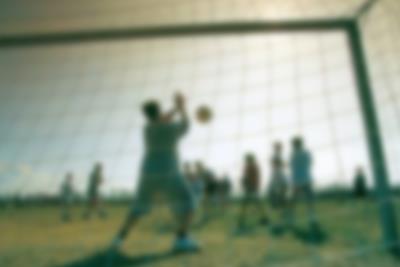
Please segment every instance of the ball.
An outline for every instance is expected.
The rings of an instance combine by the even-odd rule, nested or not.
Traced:
[[[196,112],[196,117],[198,121],[198,122],[203,123],[208,123],[212,118],[212,113],[210,108],[206,106],[203,105],[198,108]]]

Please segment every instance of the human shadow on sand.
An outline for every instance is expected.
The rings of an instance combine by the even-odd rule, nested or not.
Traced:
[[[274,225],[270,227],[270,233],[274,238],[279,238],[288,233],[292,233],[293,237],[302,242],[308,244],[317,245],[321,245],[328,241],[328,237],[327,233],[323,230],[319,224],[315,223],[307,226],[308,227],[303,227],[295,226],[285,227],[281,225]]]
[[[303,228],[297,227],[292,228],[294,237],[303,242],[308,244],[315,245],[321,245],[327,242],[329,238],[327,234],[322,228],[319,224],[315,223]]]
[[[99,252],[66,264],[62,265],[54,266],[55,267],[124,267],[151,266],[158,262],[182,255],[171,252],[152,253],[133,256],[129,256],[121,253],[118,253],[113,256],[112,263],[110,261],[108,253],[103,251],[104,252]]]

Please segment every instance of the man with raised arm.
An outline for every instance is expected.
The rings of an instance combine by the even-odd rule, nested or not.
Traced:
[[[163,115],[158,102],[153,100],[148,101],[144,104],[142,109],[147,121],[144,130],[145,151],[141,166],[138,188],[136,198],[126,219],[113,241],[111,248],[112,252],[118,249],[132,228],[141,216],[149,212],[154,203],[154,196],[160,194],[164,195],[178,222],[178,228],[176,232],[176,239],[173,247],[173,251],[178,252],[191,252],[199,250],[199,246],[195,240],[191,239],[188,233],[192,219],[195,205],[193,197],[188,186],[187,181],[179,169],[180,164],[178,152],[178,145],[180,140],[187,132],[189,128],[189,119],[186,111],[185,100],[181,94],[177,94],[174,99],[175,105],[173,111]],[[173,121],[175,115],[180,115],[180,120]]]

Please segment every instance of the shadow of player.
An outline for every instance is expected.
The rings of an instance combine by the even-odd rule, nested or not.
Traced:
[[[243,236],[257,236],[264,232],[265,229],[269,229],[272,227],[269,222],[264,220],[260,220],[258,223],[250,224],[241,223],[233,227],[231,233],[234,236],[238,236],[236,237]]]
[[[400,244],[396,244],[394,247],[390,248],[389,249],[389,253],[394,260],[399,261],[400,261]]]
[[[257,233],[257,229],[256,231],[255,227],[243,226],[238,226],[240,227],[233,228],[231,234],[234,236],[238,237],[242,236],[242,237],[246,236],[250,236],[258,234]]]
[[[136,256],[130,256],[119,253],[115,254],[113,258],[112,265],[108,260],[108,253],[103,251],[89,256],[57,267],[132,267],[152,265],[158,262],[172,258],[181,255],[171,252],[167,252],[144,254]]]
[[[292,229],[294,237],[303,242],[303,243],[315,245],[321,245],[328,241],[328,236],[326,232],[322,229],[320,225],[316,223],[314,223],[307,226],[309,227],[301,228],[295,225]]]
[[[272,236],[278,238],[283,236],[284,235],[288,232],[289,228],[282,225],[277,224],[275,225],[271,225],[270,229],[269,227],[269,231],[271,235]]]

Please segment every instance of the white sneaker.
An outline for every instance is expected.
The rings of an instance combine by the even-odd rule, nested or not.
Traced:
[[[113,252],[120,250],[120,249],[122,245],[123,240],[119,238],[115,238],[111,243],[109,250],[111,251],[115,251]]]
[[[177,253],[181,253],[196,252],[200,250],[201,248],[199,244],[194,240],[188,237],[182,237],[184,238],[180,238],[176,239],[173,249],[174,252]]]

